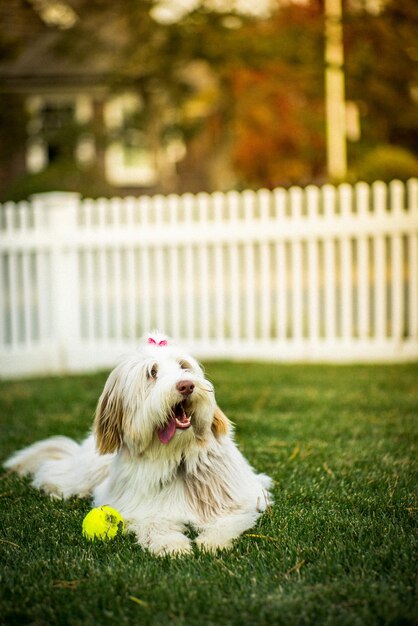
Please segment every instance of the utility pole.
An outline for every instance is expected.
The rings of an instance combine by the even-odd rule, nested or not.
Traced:
[[[342,17],[342,0],[325,0],[325,60],[326,64],[325,77],[326,121],[327,151],[327,169],[329,177],[334,180],[341,180],[345,178],[347,170],[346,125],[346,113],[345,100],[344,59]]]

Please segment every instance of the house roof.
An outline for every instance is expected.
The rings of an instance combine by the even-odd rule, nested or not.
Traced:
[[[6,20],[1,20],[0,33],[0,43],[7,44],[7,30],[14,27],[17,32],[12,42],[11,52],[0,60],[0,90],[4,92],[24,92],[31,93],[42,90],[85,89],[90,91],[104,88],[117,62],[117,52],[122,42],[121,37],[108,21],[103,24],[84,24],[84,32],[96,32],[100,29],[102,44],[96,50],[94,46],[89,47],[88,41],[82,42],[81,50],[74,50],[65,32],[60,28],[45,24],[32,8],[32,16],[27,10],[23,16],[16,0],[11,0]],[[103,45],[103,37],[108,41],[108,45]],[[16,24],[22,28],[16,30]]]

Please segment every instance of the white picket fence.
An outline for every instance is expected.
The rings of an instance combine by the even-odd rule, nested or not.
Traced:
[[[113,365],[121,353],[131,350],[146,331],[157,328],[181,341],[200,358],[234,358],[285,361],[391,361],[418,359],[418,180],[412,179],[406,185],[401,182],[331,186],[205,194],[92,200],[82,199],[77,194],[53,193],[34,196],[27,202],[5,204],[0,207],[0,375],[5,377],[52,372],[89,370]]]

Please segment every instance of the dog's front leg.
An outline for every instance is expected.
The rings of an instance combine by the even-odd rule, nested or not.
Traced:
[[[232,547],[233,540],[237,538],[246,530],[252,527],[261,513],[256,510],[242,510],[221,516],[201,527],[201,532],[195,541],[196,545],[203,550],[210,552],[229,549]]]
[[[167,519],[154,520],[153,521],[133,520],[129,521],[129,529],[135,533],[138,543],[145,549],[157,556],[178,556],[187,554],[192,551],[192,547],[191,540],[183,534],[184,527],[181,523],[177,523]]]

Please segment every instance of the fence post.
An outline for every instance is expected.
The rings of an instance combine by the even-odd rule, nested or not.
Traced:
[[[50,287],[50,294],[44,294],[50,307],[50,318],[52,322],[51,335],[55,347],[56,359],[55,365],[58,371],[64,371],[70,369],[70,349],[74,347],[74,342],[80,338],[80,311],[78,253],[75,243],[75,239],[77,224],[77,211],[80,200],[80,194],[69,192],[50,192],[31,196],[31,200],[35,211],[42,215],[46,229],[49,242],[50,259],[48,283]]]

